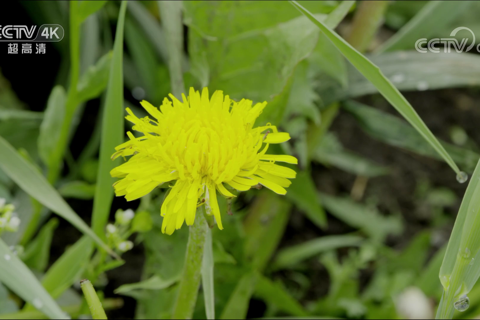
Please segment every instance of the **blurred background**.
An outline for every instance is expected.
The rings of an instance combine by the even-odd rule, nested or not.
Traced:
[[[458,182],[453,171],[420,136],[318,30],[287,1],[184,1],[183,6],[183,50],[181,60],[185,87],[220,89],[235,99],[244,98],[270,102],[258,123],[270,122],[291,134],[292,140],[270,153],[294,154],[299,160],[298,176],[284,198],[260,189],[244,193],[231,204],[222,201],[225,231],[212,229],[215,266],[215,307],[217,316],[247,318],[301,316],[356,318],[432,318],[443,291],[437,275],[466,185]],[[400,90],[464,172],[471,174],[480,156],[479,108],[480,60],[476,47],[461,53],[420,53],[414,50],[416,39],[448,37],[453,29],[463,26],[480,36],[480,5],[472,1],[364,1],[355,3],[335,30],[374,62]],[[69,1],[17,1],[0,11],[0,25],[25,25],[60,24],[66,31],[61,42],[47,43],[45,54],[9,54],[7,42],[0,42],[0,135],[45,173],[41,145],[37,143],[49,98],[56,84],[68,89],[71,60],[69,44]],[[114,197],[109,221],[118,223],[117,210],[132,210],[145,216],[145,227],[133,230],[127,237],[135,246],[121,255],[125,264],[98,273],[94,285],[103,294],[108,316],[112,318],[168,318],[183,260],[188,230],[183,228],[171,236],[161,235],[159,210],[165,189],[158,189],[145,199],[130,202]],[[110,59],[119,12],[119,2],[108,2],[80,25],[80,74],[99,73],[98,93],[80,104],[72,122],[70,139],[55,187],[80,217],[90,225],[97,174],[102,119],[108,75],[105,59]],[[145,117],[138,101],[145,99],[158,107],[170,91],[168,38],[158,1],[130,1],[127,9],[123,50],[124,106]],[[45,207],[32,223],[36,203],[0,170],[0,197],[15,205],[22,222],[17,233],[2,233],[2,237],[39,278],[81,237],[81,232],[64,220],[55,218]],[[0,315],[18,312],[23,306],[19,298],[2,286],[0,290]],[[341,1],[299,1],[310,11],[322,18],[336,9]],[[470,309],[454,317],[474,318],[480,315],[480,287],[476,285],[470,294]],[[60,305],[80,305],[82,300],[77,280],[58,300]],[[203,296],[200,292],[195,317],[204,318]],[[458,39],[470,36],[467,32],[457,34]],[[76,280],[89,273],[87,266]]]

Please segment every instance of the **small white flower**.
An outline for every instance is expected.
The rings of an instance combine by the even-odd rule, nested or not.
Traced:
[[[2,210],[6,202],[6,199],[2,198],[0,198],[0,210]]]
[[[128,209],[123,212],[123,219],[124,217],[125,221],[129,221],[133,219],[134,217],[134,211],[130,209]]]
[[[19,218],[16,216],[12,216],[12,217],[8,222],[6,228],[10,231],[14,232],[17,231],[19,226],[21,222],[20,218]]]
[[[107,224],[106,229],[108,233],[112,234],[116,232],[117,230],[117,228],[112,224]]]
[[[133,247],[133,243],[130,241],[124,241],[118,244],[118,249],[123,252],[125,252],[132,249]]]

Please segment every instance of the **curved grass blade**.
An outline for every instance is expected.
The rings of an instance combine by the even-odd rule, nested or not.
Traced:
[[[24,300],[31,303],[39,310],[52,319],[66,319],[68,317],[60,308],[53,299],[41,285],[33,274],[21,260],[9,250],[8,246],[0,238],[0,281],[4,284]]]
[[[106,96],[105,106],[103,115],[99,165],[92,218],[92,227],[95,233],[100,237],[104,237],[104,228],[107,222],[113,197],[113,190],[112,185],[114,181],[110,174],[113,167],[119,164],[120,158],[112,162],[111,157],[115,150],[115,147],[123,142],[124,129],[123,87],[123,38],[125,17],[127,2],[122,0],[118,21],[113,53],[110,69],[110,73]]]
[[[0,135],[0,168],[23,190],[42,204],[69,222],[86,235],[90,237],[109,253],[116,256],[110,249],[88,226],[71,208],[58,193],[39,172],[35,167],[26,160],[4,139]]]
[[[450,239],[447,248],[439,274],[440,280],[444,288],[444,293],[438,309],[436,317],[444,319],[448,318],[451,319],[454,311],[453,306],[455,301],[464,295],[468,294],[480,276],[480,234],[478,231],[480,228],[480,161],[479,161],[468,186],[460,207]]]
[[[460,170],[448,153],[431,132],[410,104],[392,83],[382,74],[381,70],[364,56],[356,50],[342,38],[328,27],[302,6],[295,1],[290,1],[294,7],[295,7],[318,27],[330,40],[345,57],[363,74],[392,105],[430,144],[442,157],[458,175]]]

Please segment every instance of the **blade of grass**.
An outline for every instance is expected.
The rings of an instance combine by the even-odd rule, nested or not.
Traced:
[[[0,238],[0,281],[27,302],[31,303],[39,310],[52,319],[64,319],[68,318],[52,298],[42,286],[33,274],[28,268],[16,255],[11,252],[6,244]]]
[[[381,53],[390,51],[394,51],[406,49],[413,49],[416,41],[421,38],[427,38],[454,19],[457,15],[466,9],[470,5],[471,1],[431,1],[426,4],[414,17],[380,47],[374,53]]]
[[[342,38],[333,31],[302,6],[295,1],[290,1],[294,7],[295,7],[318,27],[350,62],[361,72],[396,109],[432,146],[458,175],[461,172],[448,153],[438,141],[402,94],[398,90],[382,73],[380,69],[350,45]]]
[[[88,226],[71,208],[58,193],[39,172],[36,168],[21,156],[7,141],[0,137],[0,166],[5,173],[23,190],[42,204],[69,222],[86,235],[90,237],[109,253],[115,255],[108,247]]]
[[[100,150],[99,165],[92,217],[92,227],[94,231],[99,237],[104,238],[104,228],[107,222],[113,197],[113,190],[112,185],[114,180],[110,175],[110,171],[119,164],[120,159],[112,161],[111,157],[116,147],[123,142],[124,130],[123,109],[123,71],[122,67],[123,59],[123,40],[125,16],[127,5],[127,1],[122,1],[118,20],[112,59],[110,69],[110,73],[106,96],[104,112],[102,116],[102,134]]]
[[[468,294],[480,276],[480,234],[478,231],[480,227],[480,161],[479,161],[468,186],[461,204],[447,248],[439,274],[440,280],[444,288],[444,292],[442,299],[438,308],[436,318],[447,319],[451,319],[454,313],[453,304],[462,296]]]
[[[93,244],[91,238],[84,236],[69,248],[65,252],[61,257],[56,260],[54,264],[50,267],[45,275],[42,279],[42,285],[53,298],[56,299],[76,281],[78,281],[81,275],[86,268],[93,250]],[[22,311],[35,310],[31,304],[27,304]]]
[[[172,92],[175,97],[180,98],[181,94],[185,92],[182,69],[183,45],[183,26],[181,18],[182,10],[182,1],[159,1],[158,5],[166,36],[166,40],[168,52],[168,63],[170,74]]]
[[[222,312],[220,319],[245,319],[247,314],[249,302],[254,291],[259,277],[259,273],[253,271],[244,275],[239,281]]]
[[[93,319],[107,319],[105,312],[98,296],[91,282],[85,279],[81,281],[81,288],[83,292],[91,313]]]

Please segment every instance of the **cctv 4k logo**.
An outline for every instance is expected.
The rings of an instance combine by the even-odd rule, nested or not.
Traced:
[[[8,25],[0,26],[0,42],[58,42],[62,40],[64,36],[64,30],[62,26],[57,24],[42,24],[38,30],[36,25],[28,27],[27,25]]]

